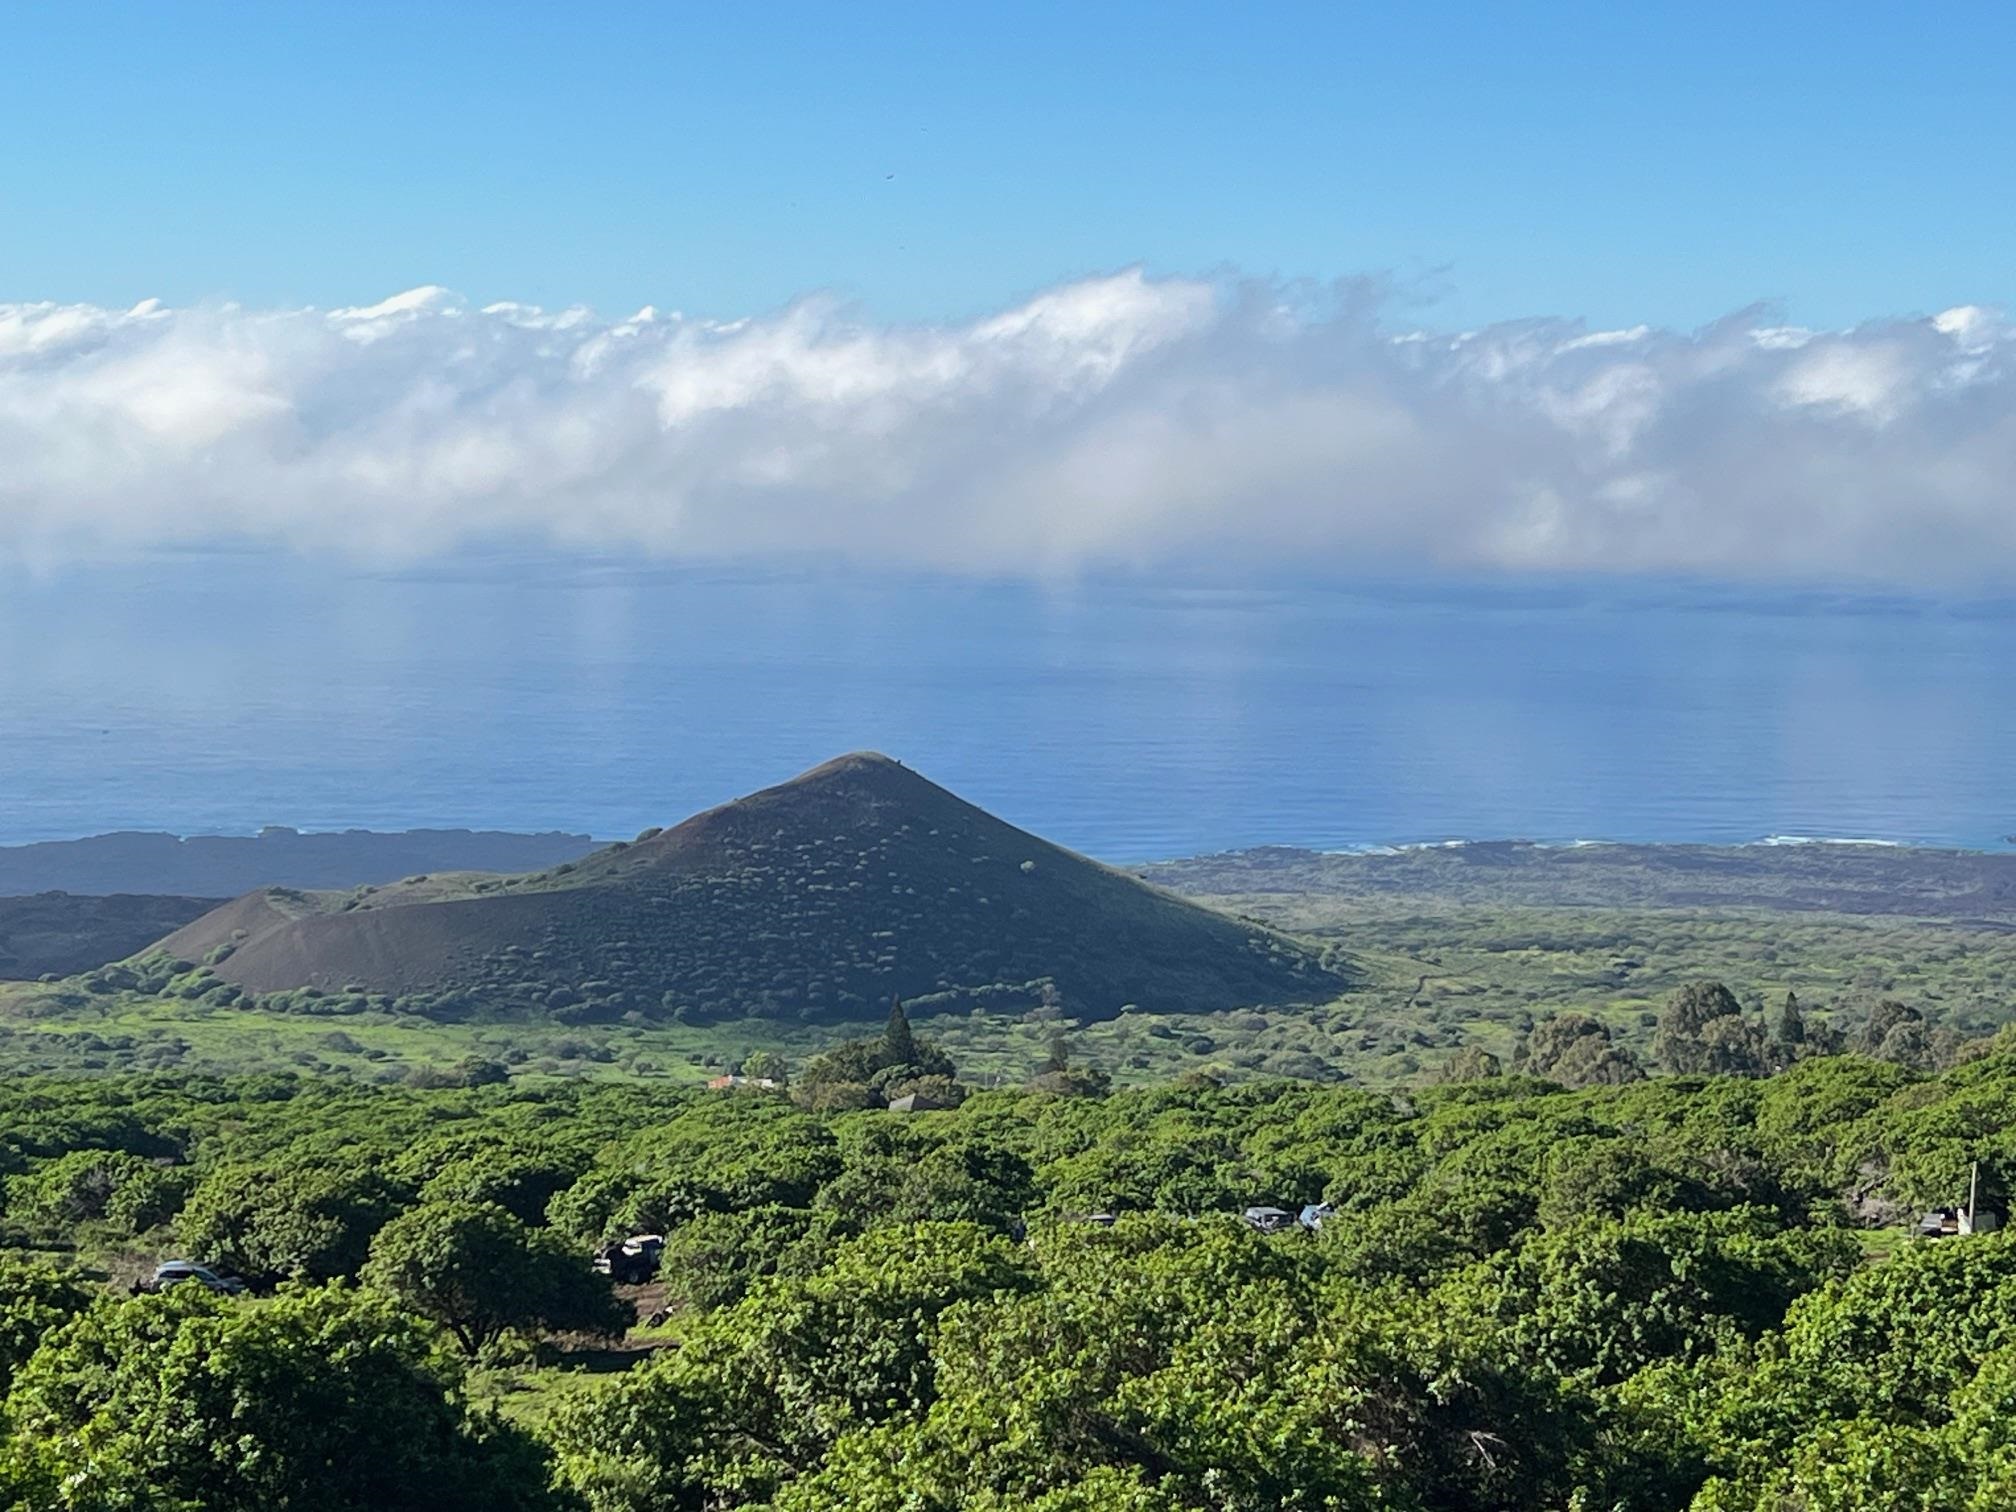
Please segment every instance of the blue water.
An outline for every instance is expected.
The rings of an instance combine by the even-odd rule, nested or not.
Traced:
[[[1792,833],[1999,847],[2016,825],[2016,609],[1631,586],[1195,589],[1108,582],[1061,587],[500,561],[392,575],[222,556],[0,579],[0,843],[132,828],[240,834],[274,822],[308,829],[448,825],[634,834],[853,748],[880,748],[1013,821],[1105,859],[1133,861],[1271,842],[1330,848],[1463,837],[1735,841]]]

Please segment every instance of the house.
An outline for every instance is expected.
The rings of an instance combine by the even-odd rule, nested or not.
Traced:
[[[2001,1215],[1992,1209],[1982,1209],[1979,1205],[1979,1170],[1977,1162],[1971,1169],[1968,1200],[1964,1206],[1943,1208],[1925,1212],[1916,1229],[1920,1237],[1935,1238],[1993,1232],[2002,1226]]]
[[[1973,1211],[1966,1207],[1950,1207],[1927,1211],[1916,1228],[1919,1236],[1931,1238],[1993,1232],[2001,1226],[2001,1216],[1992,1210]]]
[[[910,1093],[888,1102],[888,1111],[895,1113],[908,1113],[947,1110],[954,1105],[924,1093]]]
[[[1334,1207],[1326,1202],[1306,1205],[1302,1208],[1297,1218],[1298,1225],[1311,1232],[1319,1232],[1324,1222],[1333,1216],[1335,1212]]]
[[[1293,1215],[1282,1209],[1274,1207],[1255,1206],[1246,1208],[1241,1216],[1244,1223],[1263,1234],[1272,1234],[1293,1226],[1296,1220]]]
[[[778,1090],[780,1085],[775,1079],[767,1077],[748,1077],[739,1075],[727,1074],[711,1078],[705,1085],[709,1090],[722,1091],[749,1088],[765,1091]]]

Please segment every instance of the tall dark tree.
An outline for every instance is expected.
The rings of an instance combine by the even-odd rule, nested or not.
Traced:
[[[918,1052],[916,1039],[906,1013],[899,998],[892,996],[890,1011],[883,1035],[883,1048],[887,1065],[898,1066],[916,1064]]]
[[[1060,1073],[1070,1071],[1070,1059],[1066,1037],[1060,1032],[1053,1032],[1049,1038],[1046,1056],[1039,1069],[1039,1074]]]
[[[1772,1035],[1777,1044],[1788,1049],[1804,1045],[1807,1037],[1806,1028],[1800,1004],[1795,992],[1788,990],[1773,1026]]]

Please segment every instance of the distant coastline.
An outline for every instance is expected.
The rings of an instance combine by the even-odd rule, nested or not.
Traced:
[[[0,897],[62,892],[88,896],[131,894],[218,898],[235,896],[259,887],[342,888],[396,881],[416,873],[442,871],[529,871],[577,859],[600,844],[590,836],[563,832],[525,833],[459,829],[422,829],[388,832],[357,829],[312,833],[270,825],[252,836],[206,835],[184,837],[162,832],[129,831],[0,847]]]
[[[270,886],[337,890],[392,882],[423,873],[473,871],[517,874],[577,860],[612,842],[581,833],[450,829],[301,831],[272,825],[253,835],[178,836],[164,832],[116,832],[67,840],[0,846],[0,898],[61,891],[86,897],[125,894],[219,899]],[[1244,875],[1266,872],[1326,891],[1342,876],[1420,879],[1500,873],[1546,892],[1556,876],[1584,878],[1606,869],[1686,873],[1694,886],[1699,862],[1719,857],[1718,868],[1753,875],[1828,876],[1833,886],[1845,869],[1860,878],[1857,889],[1917,893],[1935,873],[1969,877],[2016,867],[2016,851],[1870,837],[1776,834],[1732,843],[1457,838],[1330,847],[1266,844],[1143,861],[1097,858],[1157,878],[1182,876],[1185,890],[1217,891],[1193,879],[1232,870]]]
[[[304,830],[269,824],[255,833],[178,835],[167,831],[113,831],[79,837],[0,844],[0,897],[61,890],[84,895],[123,893],[229,896],[264,885],[336,889],[398,880],[419,871],[521,871],[572,861],[626,837],[595,837],[582,832],[444,828]],[[1628,850],[1654,852],[1786,850],[1814,847],[1992,858],[2016,852],[1926,840],[1811,834],[1773,834],[1740,841],[1576,839],[1559,840],[1518,837],[1465,837],[1325,846],[1266,843],[1142,860],[1096,857],[1109,864],[1135,868],[1165,867],[1271,853],[1347,860],[1460,852]]]
[[[1860,848],[1971,856],[1997,856],[2010,853],[1990,846],[1971,846],[1931,840],[1906,840],[1878,837],[1780,834],[1736,841],[1666,840],[1639,841],[1598,838],[1543,840],[1527,838],[1451,838],[1431,841],[1379,842],[1323,847],[1284,845],[1238,847],[1186,857],[1174,857],[1148,864],[1159,865],[1214,857],[1246,854],[1259,850],[1278,850],[1340,858],[1406,855],[1425,852],[1496,848],[1520,848],[1538,851],[1569,851],[1614,848],[1653,850],[1732,850],[1816,847]],[[2003,846],[2016,846],[2016,835],[2003,839]]]
[[[1764,910],[1923,917],[2000,927],[2016,922],[2016,853],[1890,842],[1778,837],[1730,845],[1609,843],[1559,844],[1513,841],[1434,844],[1339,853],[1274,846],[1137,867],[1146,879],[1181,892],[1220,900],[1296,896],[1367,906],[1613,909]]]

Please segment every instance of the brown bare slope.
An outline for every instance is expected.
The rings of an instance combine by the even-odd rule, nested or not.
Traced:
[[[1328,999],[1350,984],[1349,968],[1328,969],[1300,943],[1195,905],[1011,827],[882,755],[851,754],[790,781],[690,818],[675,828],[529,877],[436,876],[342,895],[270,890],[238,900],[167,938],[163,948],[255,993],[389,994],[437,1015],[551,1013],[576,1022],[631,1014],[703,1020],[756,1015],[838,1021],[879,1018],[893,992],[927,1012],[985,1005],[1011,1008],[1048,1000],[1073,1013],[1104,1018],[1128,1004],[1177,1011]]]

